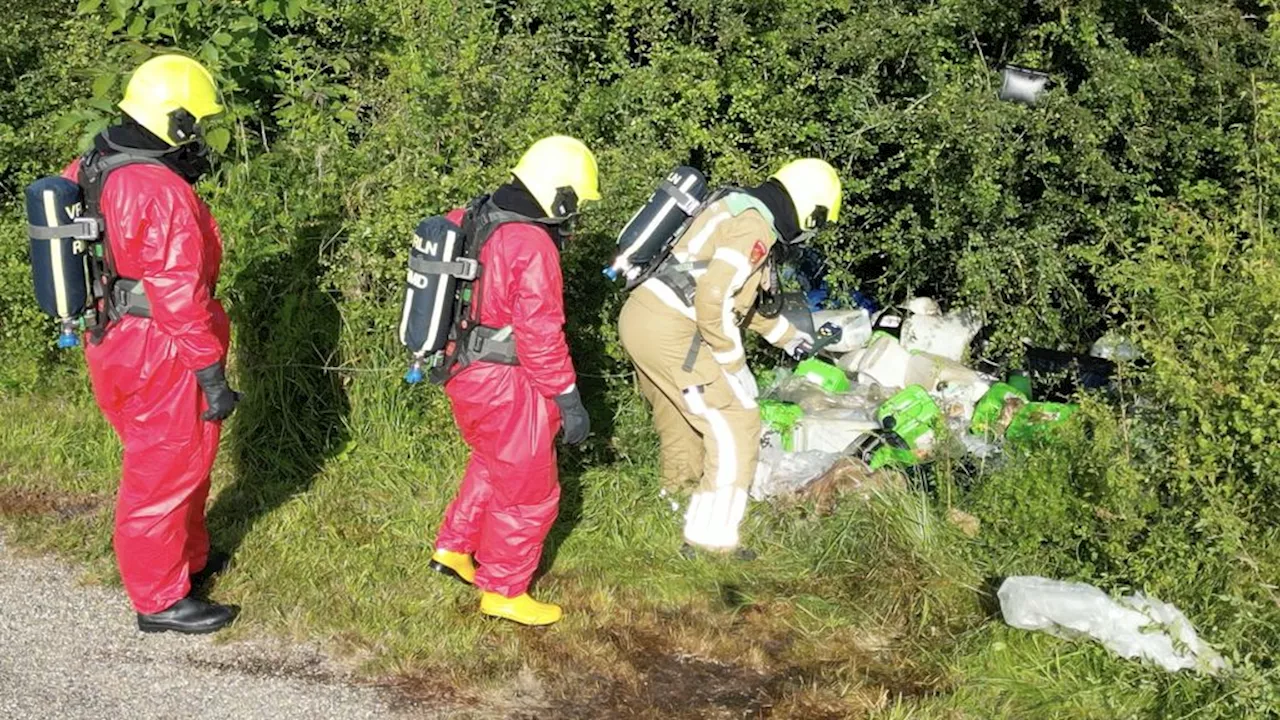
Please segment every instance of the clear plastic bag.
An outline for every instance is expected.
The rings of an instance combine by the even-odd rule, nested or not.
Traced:
[[[870,417],[874,411],[887,397],[885,391],[877,385],[854,385],[850,391],[845,393],[831,393],[796,375],[779,371],[775,377],[775,382],[765,394],[767,398],[799,405],[808,415],[828,410],[855,410],[866,413],[858,417]]]
[[[816,451],[787,453],[772,447],[766,447],[761,449],[755,477],[749,495],[756,500],[763,500],[768,498],[797,493],[822,476],[840,460],[841,454]]]
[[[1193,668],[1213,674],[1228,667],[1220,655],[1199,639],[1189,620],[1176,607],[1139,593],[1115,600],[1099,589],[1084,583],[1059,581],[1035,576],[1017,576],[1006,579],[997,593],[1005,621],[1011,626],[1023,629],[1044,631],[1063,637],[1087,636],[1099,641],[1110,650],[1126,658],[1142,658],[1156,663],[1170,672]]]

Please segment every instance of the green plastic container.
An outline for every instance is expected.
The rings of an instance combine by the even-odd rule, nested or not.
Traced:
[[[871,470],[876,470],[886,467],[911,467],[921,463],[921,459],[912,451],[885,445],[881,447],[874,452],[868,464]]]
[[[995,425],[999,418],[1009,397],[1019,397],[1024,401],[1028,399],[1025,393],[1015,386],[1005,383],[996,383],[978,402],[975,406],[970,427],[970,432],[976,435],[985,435],[996,432]]]
[[[811,358],[799,363],[795,370],[795,375],[803,378],[807,381],[814,384],[831,393],[841,393],[848,392],[851,388],[851,383],[844,371],[834,365],[817,358]]]
[[[1006,433],[1006,438],[1014,443],[1042,438],[1050,435],[1066,424],[1079,408],[1076,404],[1037,402],[1026,405],[1015,415]]]
[[[778,433],[782,440],[783,450],[789,452],[794,450],[794,426],[804,415],[803,409],[799,405],[771,400],[761,400],[759,406],[763,425],[768,429]]]
[[[889,398],[877,411],[877,418],[886,432],[888,443],[874,452],[870,465],[874,469],[888,465],[908,466],[918,464],[921,460],[921,455],[931,449],[936,436],[936,429],[942,417],[942,412],[934,400],[922,386],[911,385]]]
[[[1030,378],[1024,371],[1014,371],[1008,377],[1007,384],[1013,387],[1017,390],[1028,400],[1032,400],[1032,387]]]

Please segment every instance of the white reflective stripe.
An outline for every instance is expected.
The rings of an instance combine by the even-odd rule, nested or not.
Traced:
[[[703,510],[704,505],[709,496],[714,493],[708,491],[701,491],[693,494],[685,515],[684,539],[697,544],[706,544],[703,527],[706,519],[706,515]]]
[[[702,247],[721,222],[732,217],[731,213],[727,212],[723,212],[710,219],[704,227],[691,240],[688,249],[688,256],[697,256]]]
[[[775,345],[782,340],[791,326],[790,322],[784,316],[780,315],[776,318],[774,327],[765,335],[766,341],[773,345]]]
[[[684,531],[685,540],[696,545],[717,549],[729,550],[737,547],[739,543],[739,526],[745,511],[747,494],[736,488],[728,488],[718,491],[701,493],[694,498],[695,503],[690,506],[691,513],[686,513],[686,523]],[[726,512],[720,513],[717,508],[725,508]]]
[[[714,539],[720,541],[715,544],[724,547],[732,547],[738,544],[738,527],[745,513],[747,493],[739,488],[731,486],[717,489],[713,496],[708,521],[708,525]]]
[[[722,332],[733,344],[732,352],[712,353],[719,364],[729,364],[744,356],[744,351],[741,334],[734,315],[734,303],[737,294],[753,270],[743,253],[729,248],[716,248],[712,259],[723,261],[735,268],[735,273],[724,295],[722,310]]]
[[[685,305],[681,299],[664,282],[652,277],[641,285],[641,289],[647,289],[666,305],[676,310],[689,319],[696,321],[696,315],[693,308]]]
[[[676,204],[676,197],[670,197],[659,212],[655,214],[650,223],[636,239],[629,250],[628,257],[636,252],[649,238],[655,231],[660,223],[665,220]]]
[[[702,386],[692,386],[682,390],[682,394],[687,408],[689,412],[697,416],[702,416],[707,410]]]
[[[67,318],[70,314],[69,304],[65,282],[65,271],[61,249],[62,249],[63,239],[50,239],[49,244],[50,258],[54,284],[56,308],[61,318]],[[48,227],[57,227],[57,211],[54,192],[50,189],[43,192],[44,209],[46,216],[46,223]]]
[[[724,416],[717,409],[707,408],[705,416],[710,426],[717,445],[718,468],[715,483],[716,488],[720,488],[732,486],[737,476],[738,455],[732,430]]]
[[[722,313],[722,331],[734,345],[733,351],[723,354],[730,358],[726,360],[720,360],[721,364],[733,363],[738,358],[744,356],[745,352],[743,346],[741,332],[737,326],[734,314],[733,301],[732,297],[726,297]]]
[[[744,516],[748,497],[747,493],[739,488],[730,486],[712,491],[703,491],[695,494],[686,513],[684,536],[687,541],[705,547],[721,549],[733,549],[739,544],[739,527]]]
[[[712,352],[713,357],[720,365],[727,365],[745,356],[744,351],[740,343],[730,352],[722,353]]]
[[[713,260],[720,260],[726,262],[734,267],[744,278],[751,273],[752,268],[746,256],[740,252],[731,248],[722,247],[716,249],[713,255]]]
[[[569,394],[573,392],[577,389],[576,386],[576,382],[572,384],[567,388],[557,395],[565,395]]]
[[[449,288],[448,277],[441,275],[438,279],[438,285],[427,339],[423,349],[434,346],[437,342],[438,335],[442,326],[440,321],[444,312]],[[452,261],[457,237],[457,231],[449,230],[446,235],[445,247],[442,260]],[[452,328],[445,328],[446,333]]]
[[[407,288],[406,293],[399,330],[401,341],[407,345],[408,338],[407,334],[409,319],[414,300],[417,294],[415,290],[411,288]],[[421,347],[417,350],[421,351]]]
[[[757,407],[755,399],[747,392],[736,376],[727,372],[722,367],[722,372],[739,403],[746,409],[753,409]]]
[[[721,413],[714,409],[707,409],[704,416],[707,420],[717,447],[718,470],[714,480],[715,490],[696,493],[687,512],[684,533],[686,540],[706,547],[727,548],[737,547],[738,542],[738,526],[745,512],[746,498],[745,492],[735,486],[738,464],[738,455],[731,428]]]

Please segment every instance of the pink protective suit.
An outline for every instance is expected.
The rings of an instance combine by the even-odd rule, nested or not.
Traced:
[[[475,362],[445,384],[458,426],[472,453],[459,493],[451,504],[437,538],[436,548],[473,554],[479,566],[474,583],[481,589],[513,598],[525,592],[538,565],[544,540],[556,517],[560,492],[557,480],[555,437],[561,423],[559,410],[553,398],[576,386],[576,378],[564,334],[563,284],[558,250],[546,230],[534,224],[506,223],[493,232],[481,252],[481,324],[495,328],[513,326],[519,366]],[[451,212],[449,220],[461,224],[462,210]]]
[[[86,344],[86,355],[96,401],[124,446],[123,472],[116,504],[114,545],[124,586],[138,613],[158,613],[186,596],[190,589],[189,574],[203,569],[210,549],[205,523],[205,505],[220,434],[220,423],[202,420],[206,404],[194,372],[225,359],[229,341],[229,322],[222,306],[213,296],[223,249],[216,221],[188,183],[168,168],[155,165],[130,165],[109,174],[99,202],[118,276],[141,280],[152,309],[152,318],[126,317],[112,325],[100,345]],[[63,175],[75,181],[79,164],[74,162]]]

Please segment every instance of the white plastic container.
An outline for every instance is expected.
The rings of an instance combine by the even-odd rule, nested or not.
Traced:
[[[911,355],[893,337],[882,335],[874,340],[866,348],[847,354],[837,364],[849,374],[857,373],[861,384],[875,384],[892,388],[900,388],[905,387]]]
[[[863,346],[871,336],[872,330],[872,322],[869,314],[863,307],[849,310],[823,310],[813,313],[813,323],[815,328],[820,328],[827,323],[831,323],[841,328],[842,336],[840,342],[829,345],[825,348],[824,352],[832,354],[847,353]]]
[[[931,354],[959,362],[963,359],[969,345],[982,327],[981,321],[970,311],[962,309],[943,314],[913,313],[904,321],[901,336],[901,343],[907,349]]]
[[[832,453],[842,453],[852,444],[860,440],[863,436],[880,427],[879,423],[873,420],[836,419],[810,416],[806,416],[798,420],[793,430],[793,447],[796,452],[817,451]]]

